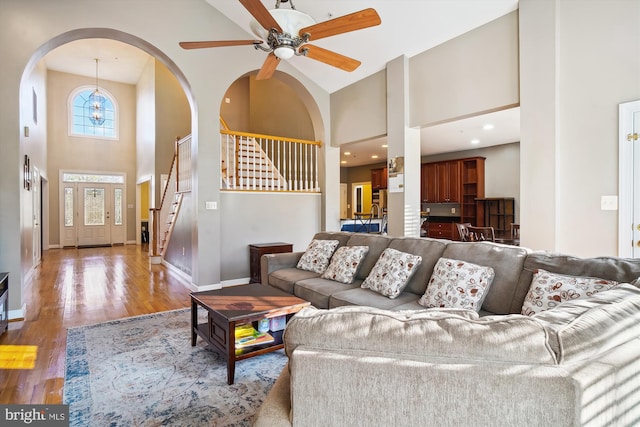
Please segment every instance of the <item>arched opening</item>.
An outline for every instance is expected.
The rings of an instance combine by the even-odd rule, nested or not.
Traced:
[[[59,48],[79,42],[114,41],[141,51],[154,61],[150,66],[151,74],[147,81],[155,79],[157,70],[161,68],[163,79],[168,75],[175,81],[174,86],[184,99],[183,114],[181,118],[186,124],[187,131],[180,133],[191,133],[191,124],[198,119],[193,95],[184,75],[174,62],[158,49],[140,38],[117,30],[101,28],[89,28],[70,31],[54,37],[39,47],[31,56],[22,74],[20,85],[20,93],[33,92],[33,105],[27,105],[25,95],[20,96],[20,114],[34,114],[23,122],[35,124],[30,136],[28,127],[21,130],[27,140],[21,148],[31,155],[33,167],[55,163],[54,167],[48,167],[48,176],[42,178],[47,184],[49,197],[38,210],[44,216],[33,223],[44,224],[40,231],[29,226],[30,218],[35,213],[36,203],[31,197],[21,197],[21,220],[26,231],[21,242],[22,265],[31,265],[26,255],[40,247],[50,247],[65,246],[62,238],[58,239],[58,223],[62,222],[59,213],[64,199],[59,191],[60,173],[63,169],[86,170],[87,159],[97,158],[96,162],[104,161],[104,157],[112,152],[114,156],[132,159],[132,169],[126,170],[129,196],[124,207],[129,216],[130,225],[125,239],[125,243],[140,242],[143,213],[139,210],[140,196],[135,186],[142,180],[136,158],[136,148],[140,135],[136,128],[140,127],[134,118],[142,114],[137,110],[140,96],[136,84],[111,81],[107,84],[116,87],[114,94],[122,96],[132,112],[126,121],[130,123],[129,133],[113,139],[114,143],[102,153],[91,148],[111,141],[89,141],[69,131],[66,115],[68,96],[53,102],[48,95],[57,90],[67,95],[72,92],[68,89],[97,84],[97,79],[73,74],[73,69],[67,73],[59,73],[49,82],[46,57]],[[52,126],[48,126],[53,120],[60,121],[58,128],[64,128],[59,135],[50,135]],[[65,118],[55,117],[49,112],[61,103],[60,110],[64,109]],[[62,139],[69,145],[55,150],[50,149],[52,142]],[[160,179],[157,162],[148,165],[152,176],[159,175],[154,180]],[[124,145],[124,141],[134,148],[124,152],[118,146]],[[174,133],[168,140],[169,151],[173,152]],[[143,173],[144,178],[149,181],[149,173]],[[54,202],[54,207],[49,206],[49,199]],[[147,106],[156,100],[154,96]]]

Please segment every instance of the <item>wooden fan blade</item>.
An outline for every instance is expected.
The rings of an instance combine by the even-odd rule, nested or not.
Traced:
[[[329,50],[312,45],[307,44],[301,49],[306,49],[306,56],[310,58],[349,72],[353,71],[361,65],[361,62]]]
[[[242,5],[246,8],[261,26],[268,30],[275,28],[278,32],[282,32],[282,29],[275,19],[267,9],[263,5],[260,0],[239,0]]]
[[[310,34],[310,40],[316,40],[327,37],[379,25],[382,21],[376,11],[372,8],[366,9],[316,24],[301,29],[299,33],[301,36],[306,33]]]
[[[202,48],[223,47],[228,46],[249,45],[260,44],[263,42],[260,40],[228,40],[224,41],[203,41],[183,42],[179,42],[179,45],[184,49],[197,49]]]
[[[256,77],[256,80],[264,80],[268,79],[272,76],[276,69],[280,61],[280,58],[276,57],[272,51],[267,57]]]

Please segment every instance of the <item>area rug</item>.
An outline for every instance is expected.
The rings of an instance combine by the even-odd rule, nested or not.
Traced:
[[[197,345],[192,348],[190,338],[190,309],[183,309],[68,329],[63,403],[70,405],[70,426],[247,426],[286,363],[286,357],[282,350],[237,362],[234,385],[227,385],[226,361],[198,338]]]

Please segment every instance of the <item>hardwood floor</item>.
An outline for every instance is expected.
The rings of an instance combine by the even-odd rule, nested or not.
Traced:
[[[42,263],[34,273],[32,283],[27,286],[22,295],[27,308],[24,321],[10,322],[8,332],[0,336],[0,345],[38,345],[38,355],[34,370],[0,369],[0,404],[55,404],[62,403],[67,328],[144,314],[189,307],[190,302],[188,285],[182,278],[161,265],[149,265],[146,247],[127,245],[114,247],[69,249],[54,249],[45,252]],[[10,279],[9,291],[17,284]]]

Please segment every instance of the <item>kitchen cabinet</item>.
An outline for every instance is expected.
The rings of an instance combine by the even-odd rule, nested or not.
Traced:
[[[454,240],[454,234],[455,223],[451,222],[435,222],[429,222],[428,227],[428,237],[433,238],[443,239]],[[457,237],[455,240],[458,240]]]
[[[450,203],[459,203],[460,199],[460,161],[448,161],[450,162],[438,163],[437,166],[437,180],[438,196],[439,202]]]
[[[384,168],[371,169],[371,182],[372,190],[387,189],[388,185],[388,170],[385,166]]]
[[[482,225],[482,220],[478,216],[478,211],[476,199],[485,197],[485,157],[474,157],[472,158],[466,158],[461,160],[461,199],[460,214],[462,223],[469,223],[476,226]]]
[[[421,165],[421,198],[423,203],[437,203],[437,168],[435,163],[426,163]]]
[[[421,196],[423,203],[460,203],[460,160],[431,163],[426,163],[422,165],[421,172]]]

